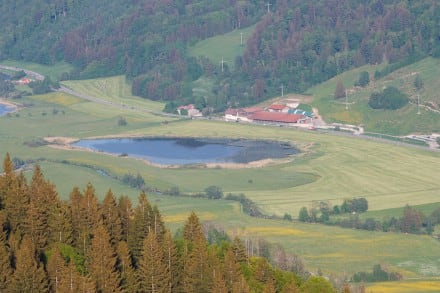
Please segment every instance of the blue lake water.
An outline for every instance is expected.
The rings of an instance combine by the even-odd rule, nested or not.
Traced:
[[[91,139],[81,140],[73,144],[73,146],[82,147],[97,151],[118,155],[125,155],[132,157],[146,159],[151,162],[164,165],[181,165],[211,163],[223,163],[227,162],[240,163],[245,163],[270,158],[282,158],[298,152],[295,148],[276,142],[258,141],[236,140],[197,139],[188,138],[116,138],[112,139]]]
[[[4,104],[0,104],[0,116],[2,116],[8,113],[13,111],[14,109],[14,108]]]

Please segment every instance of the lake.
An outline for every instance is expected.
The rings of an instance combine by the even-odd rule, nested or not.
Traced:
[[[71,145],[84,148],[101,152],[138,158],[145,159],[153,163],[164,165],[183,165],[213,163],[247,163],[260,160],[272,158],[284,158],[300,152],[289,144],[275,141],[253,140],[238,140],[194,138],[113,138],[111,139],[89,139],[81,140]]]
[[[14,111],[14,107],[8,106],[10,105],[0,104],[0,116],[2,116],[10,112]]]

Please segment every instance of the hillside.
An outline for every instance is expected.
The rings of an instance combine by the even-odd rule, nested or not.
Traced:
[[[374,79],[375,72],[385,69],[385,64],[374,66],[369,65],[358,68],[339,75],[323,83],[308,89],[307,93],[314,96],[313,106],[317,108],[326,121],[358,125],[363,125],[366,132],[373,132],[394,135],[407,135],[411,133],[418,133],[431,134],[440,132],[440,98],[438,94],[440,87],[438,80],[440,73],[440,59],[426,58],[401,68],[382,78]],[[394,110],[373,109],[367,104],[372,93],[391,86],[396,87],[407,95],[410,101],[404,108]],[[347,91],[347,106],[345,99],[334,99],[335,87],[340,80]],[[371,77],[371,82],[365,87],[355,86],[361,72],[368,72]],[[414,83],[418,76],[423,82],[423,87],[419,90],[415,90]],[[417,107],[418,99],[418,95],[420,108]]]
[[[78,79],[123,74],[132,82],[132,93],[145,98],[182,103],[194,102],[196,98],[204,97],[206,101],[199,106],[220,110],[237,103],[241,105],[252,104],[277,95],[282,84],[286,91],[302,92],[312,85],[325,81],[344,71],[367,64],[387,62],[392,63],[407,59],[416,60],[429,55],[437,58],[440,54],[439,28],[440,9],[437,1],[369,0],[332,1],[316,0],[309,1],[279,0],[267,6],[261,1],[215,1],[215,5],[208,0],[190,1],[133,1],[129,4],[121,0],[114,0],[104,3],[88,0],[79,1],[53,0],[48,1],[38,0],[31,3],[4,1],[0,4],[3,28],[0,34],[0,59],[11,59],[49,64],[61,61],[69,62],[75,68],[62,73],[61,79]],[[204,49],[201,40],[250,27],[254,29],[245,32],[244,48],[236,48],[229,52],[222,50],[218,54],[212,44]],[[192,91],[194,84],[201,77],[211,80],[212,84],[206,95],[199,91]],[[221,70],[221,58],[235,58],[227,61],[227,70]],[[228,41],[222,41],[218,47],[228,46]]]

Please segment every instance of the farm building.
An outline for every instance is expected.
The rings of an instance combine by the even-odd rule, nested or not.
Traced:
[[[270,105],[267,109],[269,112],[288,112],[289,108],[288,106],[280,104],[274,104]]]
[[[245,108],[233,109],[231,108],[225,111],[225,120],[230,121],[241,121],[250,122],[252,121],[249,117],[255,113],[265,111],[261,108],[257,107],[253,107],[251,108]]]
[[[277,112],[257,112],[250,116],[250,118],[255,122],[266,123],[289,124],[294,124],[303,123],[306,121],[306,117],[304,115],[296,114],[292,114]]]

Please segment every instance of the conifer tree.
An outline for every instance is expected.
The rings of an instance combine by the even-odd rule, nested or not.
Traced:
[[[139,197],[138,204],[134,211],[133,219],[130,224],[130,230],[128,239],[128,243],[133,257],[135,266],[137,267],[139,258],[141,257],[142,253],[143,242],[144,240],[152,229],[153,221],[153,211],[144,191],[142,191]]]
[[[69,292],[73,293],[80,292],[90,293],[97,292],[96,288],[94,283],[89,276],[86,275],[84,276],[79,273],[74,263],[71,260],[68,265],[64,274],[62,275],[66,276],[66,282],[61,282],[59,293]]]
[[[36,256],[36,250],[32,241],[29,237],[25,236],[22,241],[20,247],[17,251],[15,257],[15,270],[13,274],[11,288],[12,292],[45,292],[49,291],[48,280],[42,264],[40,262]]]
[[[14,171],[14,166],[9,154],[7,152],[3,161],[3,173],[0,177],[0,209],[4,208],[6,199],[8,197],[8,193],[16,186],[16,175]]]
[[[9,287],[10,281],[10,277],[12,273],[11,262],[11,256],[7,244],[7,236],[4,230],[4,226],[6,223],[6,217],[4,213],[0,210],[0,292],[7,292]]]
[[[48,260],[47,267],[47,271],[49,278],[50,287],[52,292],[62,292],[62,288],[65,288],[68,279],[66,274],[67,272],[67,266],[65,261],[61,254],[60,250],[59,245],[55,245],[51,252],[51,254]]]
[[[50,221],[50,228],[52,232],[49,239],[50,243],[58,242],[68,244],[72,244],[73,240],[73,230],[72,226],[71,215],[69,207],[66,203],[60,201],[56,211],[51,218],[54,219]]]
[[[157,237],[159,242],[161,242],[166,231],[165,226],[165,224],[162,218],[162,216],[159,210],[156,205],[153,207],[152,214],[153,212],[152,219],[152,229],[155,233]]]
[[[83,195],[76,186],[70,194],[71,206],[71,213],[74,243],[76,247],[80,249],[83,255],[86,255],[90,244],[92,230],[97,227],[99,222],[98,203],[93,186],[88,182]]]
[[[95,282],[97,290],[102,293],[109,292],[120,292],[120,285],[121,281],[119,272],[116,267],[117,261],[116,253],[110,243],[110,237],[104,226],[100,225],[94,230],[92,242],[91,240],[90,252],[88,256],[88,269],[91,279]]]
[[[142,256],[139,263],[137,282],[139,286],[138,288],[138,292],[170,292],[170,280],[167,265],[163,261],[163,252],[155,233],[151,231],[143,243]]]
[[[240,278],[242,275],[239,263],[238,263],[232,247],[226,252],[224,260],[224,269],[225,281],[228,288],[231,291],[235,283],[239,282]]]
[[[187,221],[184,227],[184,238],[186,242],[186,255],[184,255],[183,286],[184,292],[209,292],[212,286],[212,274],[210,266],[206,238],[204,237],[198,217],[192,212]]]
[[[250,288],[244,277],[245,276],[241,276],[238,280],[238,281],[233,284],[232,291],[230,292],[235,293],[250,293]]]
[[[121,224],[122,232],[121,236],[123,241],[128,241],[129,230],[130,222],[131,217],[132,219],[133,213],[132,204],[130,199],[126,196],[121,196],[118,201],[118,210],[121,220]]]
[[[4,163],[4,174],[0,178],[0,195],[1,195],[6,214],[11,230],[17,233],[20,238],[25,234],[25,224],[27,217],[27,213],[28,205],[30,200],[28,194],[28,188],[25,176],[22,172],[17,176],[15,173],[13,165],[8,156],[7,156]]]
[[[227,293],[229,292],[227,287],[221,270],[215,270],[214,268],[213,273],[213,284],[211,292],[214,293]]]
[[[204,236],[201,225],[199,219],[195,213],[191,211],[191,213],[186,223],[185,223],[183,235],[185,240],[189,242],[193,242],[194,240],[204,238]]]
[[[117,245],[118,266],[117,266],[121,274],[121,290],[128,293],[132,292],[136,292],[136,286],[135,274],[132,263],[131,254],[128,245],[125,241],[120,241]]]
[[[163,238],[162,249],[163,247],[163,262],[166,266],[169,277],[170,283],[169,287],[171,292],[178,292],[178,289],[181,282],[183,266],[181,260],[178,255],[176,246],[170,232],[166,231]]]
[[[106,195],[100,208],[100,211],[103,223],[110,236],[112,247],[116,247],[117,243],[121,240],[122,236],[122,224],[120,215],[117,206],[116,200],[112,191],[109,189]]]
[[[235,257],[235,260],[239,263],[247,263],[248,259],[247,252],[246,254],[246,249],[242,241],[237,237],[236,236],[233,240],[231,247],[233,253]]]

